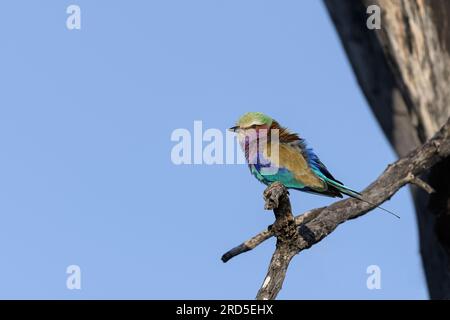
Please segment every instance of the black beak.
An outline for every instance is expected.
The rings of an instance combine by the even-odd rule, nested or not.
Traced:
[[[237,132],[236,131],[239,127],[240,126],[235,126],[228,129],[228,130],[233,132]]]

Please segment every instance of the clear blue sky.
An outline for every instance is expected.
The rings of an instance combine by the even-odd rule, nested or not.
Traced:
[[[362,189],[378,176],[395,157],[362,96],[322,1],[199,0],[171,1],[26,1],[18,0],[2,2],[0,16],[1,49],[0,54],[0,298],[51,298],[66,299],[115,298],[238,299],[253,298],[262,282],[274,247],[274,239],[224,265],[220,259],[222,253],[273,223],[273,214],[263,210],[262,192],[265,187],[253,178],[245,165],[174,165],[171,161],[171,132],[177,128],[193,129],[193,120],[202,120],[205,128],[227,129],[245,111],[263,111],[307,138],[334,175],[356,189]],[[384,205],[402,216],[400,221],[378,210],[341,226],[322,242],[297,256],[291,265],[279,299],[367,299],[428,298],[419,254],[416,223],[408,189],[403,189]],[[333,199],[291,191],[291,202],[296,213],[331,203]],[[77,3],[82,9],[81,30],[69,31],[66,27],[66,6]],[[82,290],[66,289],[66,266],[78,264],[82,272]],[[366,268],[373,264],[381,266],[381,290],[368,290]]]

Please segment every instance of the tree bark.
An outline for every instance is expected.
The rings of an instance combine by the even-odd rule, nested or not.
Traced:
[[[443,125],[450,115],[450,0],[323,0],[333,21],[361,88],[375,116],[395,151],[401,158],[427,140]],[[446,158],[429,170],[422,178],[429,183],[436,192],[431,195],[416,187],[411,187],[416,210],[420,240],[420,249],[430,297],[434,299],[450,299],[450,158]],[[376,30],[368,30],[366,23],[368,16],[367,9],[368,5],[378,5],[381,10],[381,28]]]

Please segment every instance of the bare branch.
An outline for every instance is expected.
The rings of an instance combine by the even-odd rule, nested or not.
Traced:
[[[296,254],[294,250],[287,250],[280,245],[280,246],[277,245],[276,249],[272,257],[267,274],[263,283],[257,294],[256,299],[261,300],[268,300],[275,299],[277,295],[281,289],[286,275],[287,269],[291,260],[294,256]]]
[[[279,182],[275,182],[268,187],[264,192],[265,204],[265,209],[273,209],[276,220],[271,229],[277,239],[276,249],[273,255],[269,266],[267,275],[257,295],[257,300],[263,300],[274,299],[281,289],[289,264],[293,256],[298,252],[298,248],[295,247],[296,241],[299,237],[298,229],[291,211],[291,206],[287,189]]]
[[[272,229],[273,225],[269,225],[266,230],[262,231],[253,237],[230,250],[223,255],[221,259],[224,263],[228,261],[234,257],[245,252],[252,250],[263,242],[269,239],[274,236],[273,230]],[[296,225],[299,226],[312,220],[317,217],[319,213],[323,208],[311,210],[299,215],[295,216],[294,220]]]
[[[431,194],[435,192],[435,190],[427,183],[418,177],[413,176],[415,175],[410,174],[408,178],[410,179],[410,183],[413,184],[422,189],[429,194]]]

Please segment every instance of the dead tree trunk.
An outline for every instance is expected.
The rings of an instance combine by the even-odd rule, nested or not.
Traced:
[[[450,0],[323,0],[334,23],[359,83],[374,114],[395,151],[401,157],[423,143],[435,133],[450,116]],[[420,249],[430,296],[433,299],[450,299],[450,157],[431,168],[424,178],[437,192],[430,196],[416,186],[411,188],[416,210],[420,240]],[[366,22],[369,16],[366,8],[371,5],[377,5],[381,11],[381,28],[377,30],[368,30]]]

